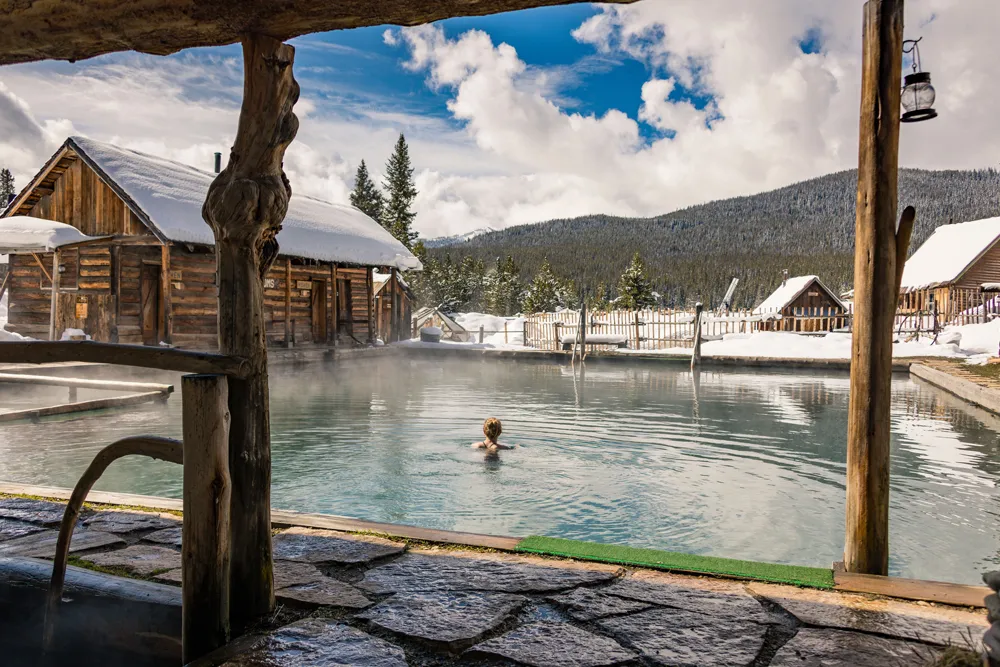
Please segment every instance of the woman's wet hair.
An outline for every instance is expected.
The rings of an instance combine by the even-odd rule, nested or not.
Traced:
[[[502,431],[501,421],[496,418],[493,417],[486,419],[483,425],[483,431],[487,438],[494,441],[501,435]]]

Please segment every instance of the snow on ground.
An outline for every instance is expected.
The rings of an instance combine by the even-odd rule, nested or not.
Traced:
[[[751,334],[727,334],[720,340],[703,342],[702,356],[793,358],[798,359],[851,359],[851,335],[847,333],[831,333],[823,335],[806,335],[783,332],[760,332]],[[987,358],[998,355],[1000,344],[1000,318],[989,323],[947,327],[939,334],[937,344],[929,336],[923,335],[917,340],[907,341],[906,336],[898,337],[893,346],[893,358],[942,357],[965,359],[970,363],[985,363]],[[400,344],[414,346],[457,346],[478,349],[528,349],[523,346],[523,317],[500,317],[479,313],[458,313],[453,318],[471,333],[473,342],[465,343],[446,341],[437,344],[406,341]],[[618,350],[625,353],[676,355],[690,355],[691,348],[671,348],[652,351]],[[480,324],[485,328],[484,344],[477,343]],[[504,345],[503,325],[506,320],[509,341]]]
[[[500,348],[523,348],[523,333],[524,317],[504,317],[472,312],[455,314],[452,319],[469,332],[472,340],[477,341],[480,325],[484,330],[484,345],[489,345]],[[505,340],[505,323],[506,325],[506,343]]]

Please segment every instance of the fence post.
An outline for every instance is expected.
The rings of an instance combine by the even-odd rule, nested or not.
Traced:
[[[560,322],[556,321],[553,325],[554,330],[555,346],[555,350],[557,351],[561,349]]]
[[[528,319],[526,315],[523,322],[522,342],[523,346],[527,347],[529,346],[528,339]]]
[[[636,345],[634,349],[638,350],[640,349],[639,312],[637,309],[634,316],[635,340]]]
[[[228,407],[228,383],[225,375],[187,375],[182,378],[183,482],[182,565],[182,651],[184,665],[229,642],[230,630],[230,507],[231,485],[229,469],[229,445],[230,415]]]
[[[479,328],[478,341],[479,344],[482,344],[484,341],[484,325],[481,324]]]
[[[504,321],[504,343],[508,345],[508,323],[506,319]]]
[[[701,355],[701,325],[703,306],[699,301],[695,306],[694,344],[691,361],[691,368],[693,372],[700,363]]]

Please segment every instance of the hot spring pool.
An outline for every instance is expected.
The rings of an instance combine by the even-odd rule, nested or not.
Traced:
[[[845,441],[849,375],[802,371],[704,370],[696,384],[684,366],[642,367],[591,365],[581,377],[568,367],[528,362],[389,358],[272,374],[273,506],[451,530],[514,535],[540,534],[755,560],[825,566],[842,557],[844,523]],[[899,375],[894,376],[892,420],[891,574],[974,584],[1000,561],[1000,497],[996,482],[1000,468],[1000,419],[933,388]],[[180,396],[166,404],[76,418],[0,426],[0,480],[71,487],[99,448],[123,435],[144,433],[180,437]],[[116,462],[96,487],[104,490],[180,497],[181,469],[174,465],[135,459]],[[503,420],[503,441],[524,445],[490,462],[468,446],[482,437],[481,422],[489,415]]]

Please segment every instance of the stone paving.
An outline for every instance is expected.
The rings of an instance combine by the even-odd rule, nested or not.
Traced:
[[[977,643],[987,626],[985,611],[764,583],[738,581],[452,547],[409,548],[400,539],[292,527],[275,534],[275,586],[283,625],[264,634],[239,640],[198,666],[256,667],[476,665],[550,667],[597,667],[606,665],[694,667],[723,666],[764,667],[888,667],[930,664],[945,645]],[[180,529],[174,515],[111,510],[84,512],[73,541],[75,555],[98,566],[177,585],[180,581]],[[61,504],[0,497],[0,554],[31,554],[51,557]]]

